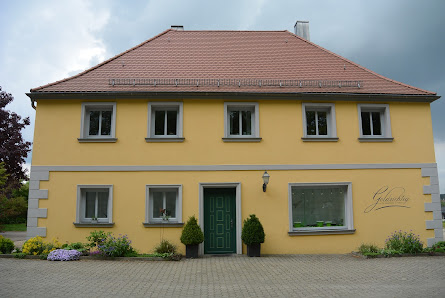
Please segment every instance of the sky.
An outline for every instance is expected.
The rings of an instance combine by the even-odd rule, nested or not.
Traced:
[[[445,0],[370,0],[230,0],[222,1],[200,0],[139,1],[97,0],[64,0],[14,1],[0,0],[0,85],[4,91],[12,94],[16,100],[6,107],[24,117],[30,117],[32,124],[23,131],[24,138],[29,141],[33,140],[35,112],[31,107],[29,98],[25,95],[30,89],[74,75],[122,52],[158,34],[174,25],[183,25],[186,30],[288,30],[292,32],[296,20],[309,20],[311,41],[331,51],[389,78],[445,96]],[[445,113],[445,97],[431,104],[436,160],[438,164],[441,193],[445,193]],[[24,165],[29,168],[31,161],[31,154]]]

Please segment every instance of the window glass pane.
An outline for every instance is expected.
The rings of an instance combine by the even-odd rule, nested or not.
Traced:
[[[372,119],[373,131],[373,135],[382,135],[381,130],[380,112],[372,112]]]
[[[240,134],[239,129],[239,119],[240,115],[239,111],[229,111],[230,130],[230,135],[238,135]]]
[[[85,218],[90,218],[95,217],[95,208],[96,192],[92,192],[88,191],[86,193],[85,212]]]
[[[98,135],[99,131],[99,116],[100,112],[98,111],[90,111],[89,114],[89,135]]]
[[[250,111],[241,111],[242,119],[242,135],[252,135],[251,128],[251,122],[252,112]]]
[[[155,111],[155,135],[164,135],[165,119],[165,111]]]
[[[317,112],[318,116],[318,129],[319,135],[327,135],[327,112],[319,112],[321,111]]]
[[[166,192],[166,209],[167,215],[173,218],[176,218],[176,202],[177,192]]]
[[[101,135],[111,135],[111,128],[112,116],[112,112],[110,111],[102,111],[102,116],[101,131]]]
[[[159,192],[159,191],[157,192],[153,192],[153,204],[152,217],[155,218],[162,218],[163,208],[164,210],[163,203],[163,192]]]
[[[167,111],[167,135],[176,135],[177,133],[177,111]]]
[[[371,135],[370,118],[370,112],[361,112],[362,124],[362,131],[363,135]]]
[[[316,135],[316,124],[315,115],[315,111],[306,111],[307,130],[307,135]]]
[[[345,198],[346,187],[339,186],[335,186],[331,188],[292,188],[292,219],[294,228],[303,227],[315,227],[338,226],[344,226],[345,222],[344,202]]]
[[[97,217],[100,218],[108,218],[108,201],[109,193],[107,192],[98,192],[98,206]]]

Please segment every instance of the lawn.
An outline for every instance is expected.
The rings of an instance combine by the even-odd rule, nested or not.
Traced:
[[[4,232],[9,231],[26,231],[27,229],[25,222],[21,224],[6,224],[0,225],[0,231]]]

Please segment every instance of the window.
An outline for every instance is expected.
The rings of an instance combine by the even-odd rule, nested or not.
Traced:
[[[96,219],[98,224],[105,223],[112,223],[112,195],[113,185],[78,185],[77,190],[78,194],[77,203],[77,208],[76,223],[96,223],[95,221]]]
[[[335,109],[334,104],[308,103],[302,103],[303,121],[303,135],[304,133],[303,141],[338,141],[336,130]]]
[[[258,103],[224,103],[225,123],[225,131],[223,141],[260,141],[261,139],[259,136],[259,130]]]
[[[91,141],[96,142],[116,142],[115,135],[116,103],[82,103],[81,137],[78,140],[81,142],[87,142]]]
[[[359,141],[365,142],[368,141],[392,141],[393,139],[391,133],[390,117],[389,110],[389,105],[385,104],[359,104],[358,106],[360,133]]]
[[[290,232],[299,232],[303,233],[322,231],[333,232],[341,230],[351,231],[353,229],[352,216],[352,188],[351,183],[289,183],[289,200]]]
[[[182,142],[184,139],[182,126],[183,104],[179,102],[150,102],[148,108],[148,136],[146,139],[147,142],[166,141],[171,141]]]
[[[147,208],[146,213],[146,223],[162,223],[166,224],[173,223],[182,223],[182,185],[146,185],[146,204]]]

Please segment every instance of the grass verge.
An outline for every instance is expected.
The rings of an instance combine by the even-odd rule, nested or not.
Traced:
[[[26,224],[24,223],[20,224],[4,224],[0,225],[0,230],[1,232],[14,231],[26,231],[27,229]]]

